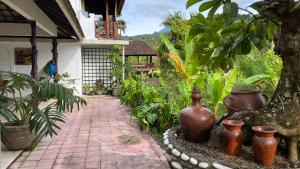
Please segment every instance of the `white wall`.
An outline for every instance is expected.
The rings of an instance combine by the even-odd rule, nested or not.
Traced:
[[[81,54],[81,47],[79,43],[58,43],[58,69],[59,73],[68,72],[72,79],[76,79],[76,83],[75,86],[78,92],[77,94],[82,95],[82,77]],[[14,48],[29,48],[31,47],[29,42],[0,42],[0,70],[12,71],[17,72],[23,73],[30,74],[31,69],[31,65],[15,65],[15,59]],[[51,42],[37,42],[38,56],[38,72],[41,73],[43,68],[50,59],[51,61],[52,55],[51,51],[52,47]]]

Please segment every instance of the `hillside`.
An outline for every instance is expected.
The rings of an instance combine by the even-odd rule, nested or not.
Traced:
[[[160,41],[160,33],[158,32],[156,32],[152,34],[147,34],[132,36],[123,36],[123,39],[126,40],[142,40],[149,44],[150,45],[155,48]]]

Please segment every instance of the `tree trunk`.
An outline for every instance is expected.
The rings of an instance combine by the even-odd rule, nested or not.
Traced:
[[[275,52],[281,56],[283,63],[283,67],[280,79],[277,88],[273,97],[272,98],[268,107],[269,108],[264,111],[271,110],[271,114],[275,120],[274,124],[277,129],[279,133],[289,138],[289,160],[294,163],[298,161],[298,144],[300,133],[300,125],[298,124],[300,119],[300,107],[299,103],[300,95],[300,32],[300,12],[289,13],[291,12],[287,12],[284,14],[280,15],[280,19],[281,23],[280,27],[278,31],[277,38],[275,42]]]
[[[298,136],[294,136],[290,138],[289,143],[289,159],[292,163],[296,163],[298,160],[298,140],[299,142]]]

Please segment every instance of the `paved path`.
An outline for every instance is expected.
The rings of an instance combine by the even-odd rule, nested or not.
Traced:
[[[162,151],[155,141],[148,135],[139,130],[136,123],[131,120],[128,110],[120,104],[119,100],[109,97],[104,96],[96,98],[87,98],[88,105],[80,111],[75,111],[68,115],[67,123],[61,125],[63,129],[53,138],[44,138],[32,152],[25,152],[9,167],[13,169],[17,168],[24,169],[101,169],[168,169],[167,163],[163,156]]]

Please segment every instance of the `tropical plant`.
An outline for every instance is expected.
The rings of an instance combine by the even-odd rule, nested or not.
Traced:
[[[294,37],[299,37],[300,29],[299,21],[300,13],[300,2],[297,0],[260,0],[248,6],[257,12],[255,14],[246,8],[242,8],[235,2],[228,0],[212,0],[205,2],[202,0],[188,0],[187,4],[187,8],[199,2],[203,2],[199,8],[199,12],[208,11],[207,18],[200,13],[191,19],[192,26],[189,37],[197,41],[198,45],[198,49],[194,52],[194,57],[198,58],[202,64],[208,65],[214,68],[218,68],[227,69],[233,66],[233,63],[239,55],[249,54],[254,47],[260,50],[271,47],[273,42],[275,43],[274,51],[282,58],[283,66],[280,79],[274,94],[267,107],[257,114],[264,115],[265,124],[271,124],[276,127],[278,133],[288,138],[289,160],[295,164],[298,160],[298,143],[300,135],[300,127],[299,123],[300,115],[299,96],[300,58],[299,49],[300,39]],[[241,19],[238,14],[240,10],[248,13],[250,19]],[[223,10],[217,15],[215,15],[216,11],[223,6]],[[272,112],[273,115],[266,115],[266,112]],[[273,36],[276,35],[276,40]]]
[[[112,50],[112,51],[107,57],[107,58],[113,65],[110,76],[111,76],[111,79],[113,79],[113,84],[115,84],[116,85],[121,83],[122,77],[122,71],[123,65],[121,55],[121,51],[122,49],[120,45],[115,45]]]
[[[0,79],[10,81],[6,86],[0,87],[0,101],[0,116],[4,117],[9,124],[16,125],[24,125],[29,124],[29,127],[32,133],[33,132],[39,137],[50,135],[51,137],[55,134],[57,134],[56,130],[60,128],[57,122],[64,122],[65,118],[64,112],[73,110],[75,105],[79,110],[79,106],[86,105],[86,101],[79,97],[74,95],[66,88],[59,84],[53,83],[46,81],[38,81],[25,74],[9,72],[0,71]],[[22,93],[25,90],[31,90],[34,88],[36,89],[36,93],[31,95],[27,97],[23,97]],[[40,108],[39,106],[40,103],[50,101],[48,100],[53,99],[53,102],[49,104],[44,108]],[[0,124],[3,125],[3,121],[0,121]],[[33,105],[37,103],[39,105]],[[34,99],[38,101],[36,102],[34,100]]]

